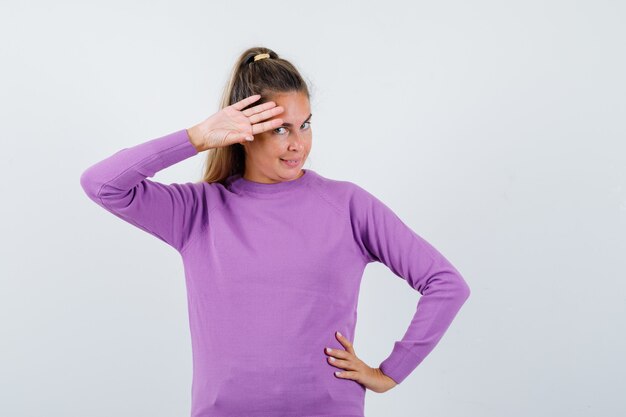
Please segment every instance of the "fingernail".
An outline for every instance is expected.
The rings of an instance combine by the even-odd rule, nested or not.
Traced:
[[[335,361],[335,358],[334,357],[330,357],[330,361],[333,362]]]
[[[327,346],[326,350],[328,353],[332,352],[332,349],[328,347]]]
[[[339,371],[337,371],[333,373],[337,376],[338,376],[342,373]]]
[[[248,141],[253,141],[253,137],[247,136],[245,139]]]
[[[338,330],[337,333],[339,336],[343,336],[342,335]]]

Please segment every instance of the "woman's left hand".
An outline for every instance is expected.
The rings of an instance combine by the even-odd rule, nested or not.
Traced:
[[[340,368],[336,376],[343,379],[350,379],[356,381],[361,384],[366,388],[378,393],[384,393],[398,384],[391,378],[383,373],[379,368],[372,368],[357,357],[351,342],[338,332],[334,335],[345,349],[345,350],[325,348],[325,353],[328,355],[327,362],[333,366]]]

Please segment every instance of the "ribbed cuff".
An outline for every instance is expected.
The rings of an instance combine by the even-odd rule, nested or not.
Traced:
[[[154,151],[158,154],[159,158],[162,162],[163,166],[170,166],[197,154],[198,152],[194,145],[191,142],[186,128],[150,141]]]
[[[398,342],[396,342],[391,353],[379,366],[379,367],[384,374],[390,377],[399,385],[421,362],[423,358],[416,357],[415,354],[406,349]]]

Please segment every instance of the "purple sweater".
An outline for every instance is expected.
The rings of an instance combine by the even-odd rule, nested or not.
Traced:
[[[233,174],[223,184],[202,182],[167,185],[146,179],[161,170],[198,153],[184,129],[117,152],[85,170],[79,181],[87,196],[109,212],[164,241],[178,251],[184,265],[193,360],[191,417],[364,417],[365,386],[333,375],[339,368],[328,363],[325,347],[344,349],[333,334],[339,330],[349,341],[354,341],[359,289],[364,270],[369,262],[381,262],[421,294],[414,317],[402,339],[395,342],[390,354],[379,366],[384,373],[400,384],[434,348],[471,292],[459,272],[441,253],[407,226],[389,207],[353,182],[329,179],[309,169],[298,179],[273,184],[257,183]]]

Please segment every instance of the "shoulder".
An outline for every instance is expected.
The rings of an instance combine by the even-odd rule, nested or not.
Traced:
[[[375,196],[360,185],[353,181],[344,179],[329,178],[315,172],[315,178],[310,184],[316,189],[325,196],[333,203],[342,209],[353,212],[357,209],[364,207],[373,202],[379,201]]]
[[[233,193],[221,183],[217,182],[210,183],[205,181],[198,181],[196,182],[189,182],[178,184],[173,184],[184,190],[198,203],[202,203],[202,210],[209,212],[227,200],[229,195]]]

